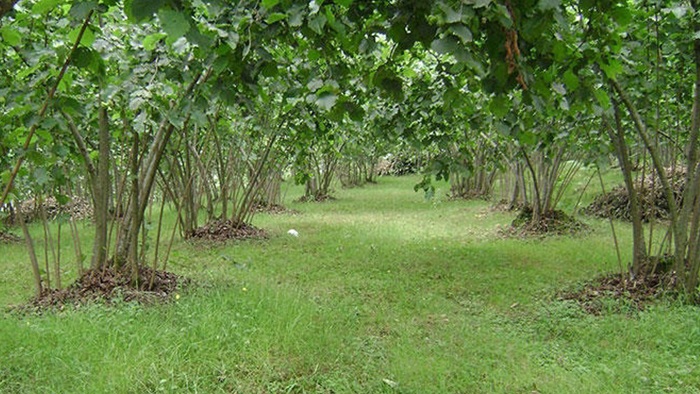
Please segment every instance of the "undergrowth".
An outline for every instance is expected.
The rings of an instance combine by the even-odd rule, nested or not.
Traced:
[[[515,218],[513,212],[494,212],[485,201],[426,200],[412,188],[419,178],[383,178],[374,187],[339,190],[337,199],[323,204],[295,203],[303,189],[290,190],[286,204],[299,215],[259,214],[253,225],[268,232],[268,239],[206,245],[176,241],[167,269],[191,279],[197,285],[174,296],[169,303],[146,306],[132,303],[94,304],[39,315],[6,313],[0,321],[0,393],[56,392],[181,393],[560,393],[699,392],[700,316],[696,308],[667,301],[653,304],[641,311],[622,313],[613,306],[594,316],[575,302],[557,299],[559,290],[616,270],[618,263],[606,220],[587,219],[590,233],[534,239],[502,239],[497,232]],[[21,245],[4,245],[0,266],[0,305],[23,303],[32,295],[29,267]],[[629,228],[617,228],[624,259],[629,259]],[[299,237],[286,234],[293,227]],[[66,271],[66,280],[77,275]]]

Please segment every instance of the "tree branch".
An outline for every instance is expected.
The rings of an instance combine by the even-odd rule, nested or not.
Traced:
[[[60,113],[66,120],[70,131],[77,145],[81,155],[85,161],[88,172],[90,176],[94,178],[96,172],[96,168],[90,156],[84,139],[80,133],[74,121],[70,115],[66,113],[63,109],[59,109]]]
[[[90,11],[86,17],[77,36],[73,46],[69,54],[66,58],[53,86],[49,92],[43,104],[38,113],[38,120],[43,119],[48,109],[49,104],[53,98],[58,87],[63,78],[88,26],[94,11]],[[0,197],[0,206],[4,203],[13,185],[15,179],[24,160],[25,155],[20,155],[2,194]],[[31,141],[40,123],[37,121],[30,128],[23,146],[23,151],[27,151],[31,143]],[[0,7],[9,1],[7,0],[0,0]],[[0,13],[0,17],[2,17],[3,13]],[[9,0],[10,3],[15,0]]]

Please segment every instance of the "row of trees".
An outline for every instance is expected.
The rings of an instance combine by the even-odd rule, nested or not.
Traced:
[[[61,200],[84,191],[94,203],[95,237],[90,267],[133,267],[135,276],[148,258],[160,265],[158,253],[147,254],[145,212],[157,197],[174,203],[183,237],[198,228],[203,210],[207,220],[225,219],[237,226],[250,223],[253,205],[279,203],[281,178],[289,175],[306,184],[308,198],[325,199],[336,173],[347,186],[372,181],[379,158],[397,148],[418,150],[429,160],[430,175],[450,178],[455,197],[491,197],[495,184],[511,205],[530,204],[535,223],[553,212],[565,188],[582,163],[601,163],[612,155],[622,171],[631,201],[634,236],[633,276],[653,270],[651,256],[670,252],[684,292],[696,295],[700,265],[700,218],[698,138],[700,127],[700,41],[696,1],[441,0],[432,2],[401,0],[392,2],[265,0],[260,1],[116,0],[83,1],[30,0],[0,3],[1,99],[0,166],[4,191],[0,203],[56,195]],[[653,173],[663,189],[671,212],[668,232],[652,232],[642,223],[638,176]],[[668,176],[682,167],[686,186],[679,194]],[[37,292],[43,286],[37,273]]]

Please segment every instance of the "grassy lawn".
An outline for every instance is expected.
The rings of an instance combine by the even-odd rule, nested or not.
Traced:
[[[0,393],[183,393],[654,393],[659,392],[700,393],[700,310],[663,301],[643,312],[605,313],[601,316],[586,315],[577,305],[556,300],[556,291],[616,269],[618,263],[608,222],[585,218],[594,231],[581,236],[523,240],[500,238],[498,228],[511,222],[514,213],[492,211],[486,201],[446,201],[447,184],[438,184],[437,198],[429,202],[412,189],[418,178],[381,178],[379,184],[337,192],[338,200],[320,204],[294,203],[300,189],[292,188],[287,195],[288,207],[300,211],[299,215],[258,215],[255,224],[272,234],[269,240],[205,246],[176,241],[168,269],[196,280],[196,285],[170,304],[147,307],[130,304],[108,307],[97,305],[42,315],[19,316],[5,312],[0,321]],[[0,305],[20,303],[32,294],[29,265],[22,245],[2,245],[0,257]],[[629,260],[629,228],[619,224],[617,230],[622,242],[623,261]],[[292,227],[300,233],[298,239],[285,234]],[[66,264],[66,278],[76,275]],[[70,256],[71,246],[66,245],[65,256]]]

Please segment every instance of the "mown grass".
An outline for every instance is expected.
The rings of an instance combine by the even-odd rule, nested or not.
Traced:
[[[194,278],[198,284],[168,304],[146,307],[128,304],[111,307],[97,305],[53,313],[21,316],[6,313],[0,321],[0,392],[74,393],[97,392],[140,393],[156,392],[243,393],[587,393],[700,392],[700,314],[696,308],[663,301],[643,312],[612,313],[621,306],[611,299],[611,312],[598,316],[586,315],[578,305],[556,300],[556,292],[618,267],[608,222],[586,218],[594,230],[587,235],[524,240],[501,238],[498,229],[512,221],[513,213],[491,211],[487,202],[445,200],[446,184],[438,184],[437,198],[429,202],[411,189],[417,178],[381,178],[380,184],[337,192],[338,200],[321,204],[294,204],[298,189],[290,190],[287,204],[301,215],[259,215],[255,224],[270,231],[270,240],[203,246],[177,241],[169,263],[170,270]],[[17,303],[31,295],[28,267],[22,246],[4,246],[0,263],[0,304]],[[618,223],[624,260],[629,259],[629,228]],[[285,234],[292,227],[300,233],[298,239]]]

